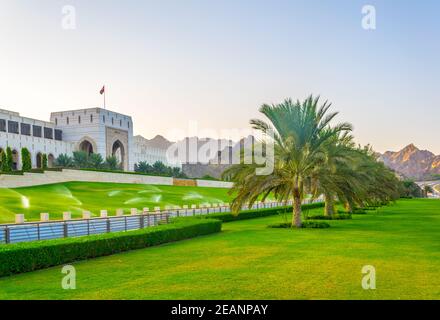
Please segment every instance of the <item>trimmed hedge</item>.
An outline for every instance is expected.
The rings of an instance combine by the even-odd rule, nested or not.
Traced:
[[[301,226],[301,228],[329,228],[330,226],[329,224],[325,222],[313,221],[304,221]]]
[[[3,245],[0,246],[0,277],[20,273],[27,272],[81,260],[109,255],[129,250],[138,249],[214,233],[221,231],[221,221],[212,219],[207,220],[191,219],[186,219],[174,223],[133,231],[112,233],[74,238],[70,238]]]
[[[301,228],[314,228],[318,229],[325,228],[329,228],[330,226],[329,224],[325,222],[313,221],[304,221],[301,226]],[[268,228],[287,228],[295,229],[294,227],[292,228],[292,227],[291,223],[287,223],[283,222],[285,223],[278,223],[269,225]]]
[[[337,213],[339,214],[334,214],[330,216],[321,215],[309,216],[305,219],[308,220],[343,220],[352,219],[352,218],[351,214],[343,213]]]
[[[291,213],[293,209],[292,206],[283,206],[285,207],[268,208],[242,211],[237,215],[228,212],[222,213],[214,213],[207,215],[196,216],[197,218],[208,219],[215,219],[220,220],[223,222],[227,222],[243,220],[251,219],[276,215],[282,213],[285,209],[287,213]],[[324,207],[324,203],[320,202],[316,203],[306,204],[302,205],[302,210],[307,210]]]

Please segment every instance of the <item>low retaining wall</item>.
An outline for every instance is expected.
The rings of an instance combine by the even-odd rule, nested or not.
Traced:
[[[0,175],[0,188],[10,188],[27,187],[48,184],[60,183],[72,181],[91,182],[123,183],[138,184],[167,185],[173,185],[175,179],[171,177],[150,176],[146,175],[105,172],[65,169],[61,171],[46,171],[43,173],[25,173],[22,175]],[[228,182],[201,180],[179,180],[182,181],[190,181],[191,185],[203,187],[208,187],[231,188],[233,183]]]
[[[130,174],[119,173],[101,172],[78,170],[65,169],[61,172],[53,171],[47,171],[43,173],[25,173],[22,175],[0,175],[0,187],[9,188],[26,187],[40,185],[67,182],[72,181],[95,182],[125,183],[140,184],[150,184],[173,185],[173,178],[169,177],[164,177]]]
[[[233,184],[232,182],[219,181],[209,180],[196,180],[197,184],[197,186],[202,187],[208,187],[225,188],[232,188]]]

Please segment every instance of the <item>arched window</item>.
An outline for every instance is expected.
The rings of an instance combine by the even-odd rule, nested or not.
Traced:
[[[67,117],[66,122],[68,126],[69,124],[69,117]]]
[[[91,114],[90,117],[90,121],[92,124],[93,120],[93,114]]]
[[[129,129],[130,127],[130,122],[128,120],[127,125]]]
[[[55,124],[58,125],[58,120],[59,119],[55,118]]]
[[[81,116],[78,116],[78,123],[81,124]]]
[[[122,128],[122,120],[120,120],[120,125]]]
[[[105,116],[102,117],[104,124],[105,122]]]
[[[114,125],[114,119],[113,117],[111,123],[112,121],[112,125]]]

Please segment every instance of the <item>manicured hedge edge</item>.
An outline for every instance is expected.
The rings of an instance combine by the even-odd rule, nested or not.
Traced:
[[[180,220],[173,223],[134,231],[111,233],[100,235],[22,243],[5,245],[0,245],[0,277],[20,273],[27,272],[86,259],[109,255],[129,250],[138,249],[214,233],[221,231],[221,221],[213,219],[206,220],[192,219]]]
[[[306,217],[306,220],[345,220],[352,219],[352,215],[350,214],[342,213],[338,213],[330,216],[320,215],[310,216]]]
[[[197,218],[206,219],[215,219],[220,220],[223,222],[230,222],[234,221],[251,219],[276,215],[281,213],[285,211],[288,213],[292,213],[292,206],[283,206],[285,207],[268,208],[242,211],[237,215],[230,213],[214,213],[207,215],[196,216]],[[318,203],[315,203],[302,205],[302,210],[308,210],[318,208],[322,208],[324,205],[323,201]]]

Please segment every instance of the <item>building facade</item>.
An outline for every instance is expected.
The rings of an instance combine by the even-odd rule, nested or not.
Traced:
[[[21,170],[21,149],[26,148],[31,152],[32,167],[37,168],[41,167],[41,155],[46,154],[48,158],[48,166],[52,167],[57,157],[61,154],[72,155],[74,151],[84,151],[88,153],[99,153],[104,159],[109,156],[115,156],[121,164],[123,169],[127,171],[133,171],[135,163],[142,161],[153,163],[158,160],[167,164],[165,154],[167,150],[151,150],[139,141],[135,141],[133,137],[133,122],[130,116],[125,115],[101,108],[89,108],[51,113],[49,122],[23,117],[16,112],[0,109],[0,152],[4,151],[7,147],[11,148],[13,155],[13,169]]]

